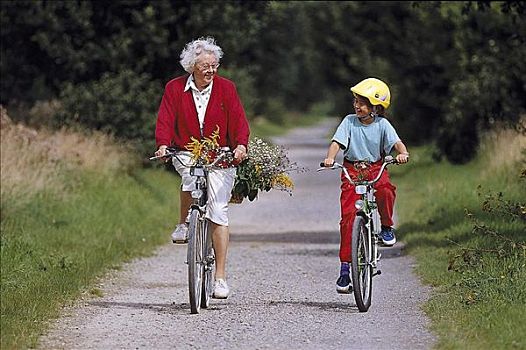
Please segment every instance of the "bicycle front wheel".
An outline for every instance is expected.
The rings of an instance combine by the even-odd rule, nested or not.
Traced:
[[[352,262],[351,270],[354,293],[357,306],[360,312],[367,312],[371,304],[372,290],[372,283],[373,271],[371,249],[365,218],[361,216],[356,216],[353,224],[352,237],[352,241],[351,245],[352,249]]]
[[[200,217],[200,213],[198,209],[192,209],[189,219],[189,233],[187,260],[188,262],[188,270],[189,294],[191,313],[194,314],[199,313],[201,305],[201,297],[203,274],[204,271],[203,266],[203,245],[204,247],[202,228],[203,226]]]
[[[203,223],[204,243],[203,247],[204,265],[204,271],[202,287],[201,298],[201,308],[208,308],[210,304],[210,300],[213,292],[213,288],[215,271],[215,258],[212,241],[212,234],[210,231],[210,225],[206,219],[205,219]]]

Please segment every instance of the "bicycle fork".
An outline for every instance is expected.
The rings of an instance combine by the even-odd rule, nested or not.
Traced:
[[[378,242],[379,238],[378,233],[378,229],[380,224],[380,220],[378,212],[377,205],[374,198],[369,198],[367,202],[369,205],[366,212],[367,222],[366,226],[368,232],[367,236],[369,249],[369,253],[368,262],[372,267],[374,271],[373,276],[381,275],[381,270],[378,269],[378,263],[381,257],[381,255],[378,250]]]

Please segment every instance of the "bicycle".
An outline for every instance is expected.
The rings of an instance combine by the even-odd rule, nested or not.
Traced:
[[[341,169],[345,177],[351,184],[355,186],[355,193],[361,196],[355,203],[357,210],[352,229],[351,250],[351,273],[354,295],[357,306],[360,312],[367,312],[371,304],[372,294],[372,277],[381,274],[381,270],[378,269],[378,264],[382,255],[378,251],[379,234],[381,229],[380,217],[374,193],[374,185],[380,178],[388,165],[397,163],[396,159],[391,156],[386,156],[377,176],[372,180],[365,180],[353,181],[350,176],[347,170],[343,165],[336,163],[331,167],[325,167],[324,163],[320,163],[321,168],[318,171],[330,169]]]
[[[217,165],[221,162],[228,164],[232,163],[233,155],[231,151],[221,150],[215,155],[214,161],[210,164],[206,164],[202,158],[198,158],[195,164],[186,164],[178,158],[178,151],[173,148],[167,148],[167,153],[162,156],[156,156],[148,159],[153,160],[164,158],[174,158],[182,164],[190,169],[190,175],[196,178],[195,182],[196,186],[191,195],[193,201],[189,209],[187,218],[188,228],[187,265],[188,263],[188,281],[190,306],[192,314],[199,313],[201,308],[208,308],[213,291],[215,257],[212,242],[212,236],[209,231],[209,223],[206,218],[208,195],[207,190],[208,176],[210,169],[222,167]]]

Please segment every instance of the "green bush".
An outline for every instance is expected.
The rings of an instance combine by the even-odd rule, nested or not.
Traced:
[[[79,125],[112,134],[120,138],[143,144],[153,144],[156,114],[162,95],[162,86],[152,81],[148,74],[137,74],[129,70],[116,73],[106,73],[98,80],[78,85],[66,83],[60,95],[62,109],[56,116],[56,122],[60,125]]]
[[[245,68],[241,68],[225,69],[221,68],[221,70],[219,74],[233,81],[236,85],[237,91],[239,95],[245,111],[247,118],[250,120],[254,119],[255,115],[255,108],[258,103],[260,103],[260,99],[257,95],[255,88],[255,81],[254,76],[250,74],[249,70]]]
[[[521,20],[520,9],[486,5],[478,5],[482,6],[476,11],[465,10],[464,13],[455,13],[451,7],[448,13],[450,17],[456,17],[457,28],[454,33],[454,45],[462,49],[459,64],[460,72],[450,84],[451,93],[437,140],[438,149],[452,163],[465,163],[475,156],[481,131],[494,127],[496,122],[503,122],[509,125],[515,125],[526,112],[526,103],[523,97],[526,93],[524,78],[526,70],[521,58],[526,55],[523,33],[526,29],[526,23]]]

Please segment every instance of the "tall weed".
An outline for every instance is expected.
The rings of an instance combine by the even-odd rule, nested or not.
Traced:
[[[480,158],[484,164],[484,169],[481,175],[485,178],[493,176],[497,173],[502,176],[513,168],[517,169],[516,165],[522,163],[524,169],[526,162],[526,116],[523,116],[515,128],[501,128],[490,131],[483,135],[479,150]]]
[[[126,171],[134,162],[130,157],[122,157],[121,153],[125,153],[125,147],[116,144],[112,137],[99,132],[94,132],[89,135],[64,129],[58,131],[40,130],[31,129],[21,124],[16,124],[12,122],[4,108],[0,106],[1,120],[1,185],[2,209],[6,209],[7,200],[11,206],[16,202],[23,203],[32,197],[45,191],[59,195],[64,195],[68,184],[67,177],[78,171],[96,173],[106,176],[122,171]]]

